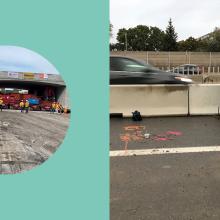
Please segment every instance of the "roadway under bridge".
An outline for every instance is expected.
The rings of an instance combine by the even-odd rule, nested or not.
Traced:
[[[55,98],[63,107],[70,108],[68,96],[67,94],[65,82],[63,80],[60,75],[55,74],[33,73],[29,73],[5,72],[1,71],[3,72],[0,72],[0,88],[11,88],[24,89],[29,90],[30,93],[39,96],[43,96],[46,88],[51,88],[55,93]]]

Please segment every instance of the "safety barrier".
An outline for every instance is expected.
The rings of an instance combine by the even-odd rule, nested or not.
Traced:
[[[189,86],[179,85],[114,85],[110,86],[110,113],[121,113],[124,117],[131,116],[133,111],[137,110],[140,111],[143,116],[160,116],[183,115],[215,115],[220,114],[220,84],[194,84]]]
[[[183,115],[187,115],[189,110],[188,107],[188,86],[184,85],[110,85],[110,113],[122,113],[124,117],[131,116],[133,111],[137,110],[140,111],[143,116],[154,116]]]
[[[219,114],[220,108],[220,84],[208,84],[210,85],[204,84],[196,84],[189,87],[189,114],[192,115],[208,115]]]

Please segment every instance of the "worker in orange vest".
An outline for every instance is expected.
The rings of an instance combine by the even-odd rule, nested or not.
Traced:
[[[62,114],[62,112],[63,108],[61,104],[57,102],[56,107],[56,108],[58,112],[58,113]]]
[[[22,99],[21,102],[19,104],[21,112],[23,112],[24,108],[24,101]]]
[[[56,109],[56,102],[53,102],[51,106],[51,112],[54,113]]]
[[[29,101],[27,99],[24,105],[25,105],[26,114],[27,112],[28,114],[29,106]]]
[[[0,98],[0,109],[2,112],[3,106],[4,103],[2,98]]]

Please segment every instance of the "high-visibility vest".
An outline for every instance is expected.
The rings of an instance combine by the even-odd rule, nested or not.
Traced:
[[[25,107],[29,107],[29,102],[25,102]]]
[[[3,100],[1,98],[0,100],[0,105],[4,104],[3,103]]]
[[[24,107],[24,102],[20,102],[20,107]]]
[[[52,108],[55,109],[56,108],[56,104],[54,103],[52,103]]]
[[[58,109],[60,109],[60,105],[58,104],[56,104],[56,109],[60,110]]]

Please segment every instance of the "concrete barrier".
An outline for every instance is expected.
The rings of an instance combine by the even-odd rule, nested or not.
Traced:
[[[182,85],[110,85],[110,113],[122,113],[124,117],[131,116],[133,111],[137,110],[140,111],[143,116],[153,116],[184,115],[188,115],[188,86]]]
[[[196,85],[191,85],[189,88],[189,111],[190,115],[209,115],[218,114],[218,113],[220,106],[220,84],[194,84]]]

